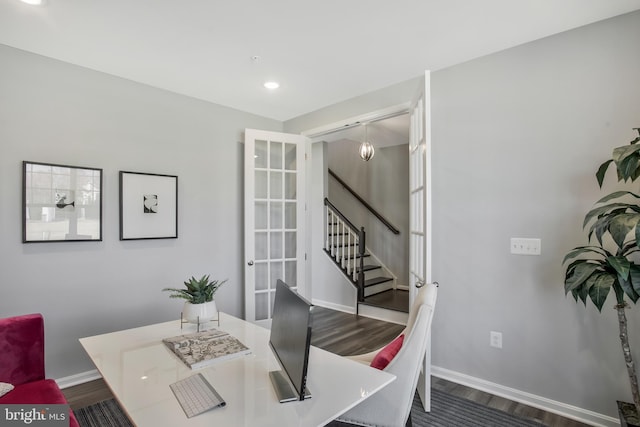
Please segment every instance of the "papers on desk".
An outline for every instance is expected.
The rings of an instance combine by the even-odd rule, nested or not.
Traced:
[[[215,329],[163,339],[168,348],[172,351],[188,366],[192,369],[198,369],[223,360],[251,353],[251,350],[234,337],[225,332]]]

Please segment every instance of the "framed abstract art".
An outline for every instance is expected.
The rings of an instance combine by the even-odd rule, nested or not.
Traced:
[[[120,202],[120,240],[157,239],[178,238],[178,176],[124,171],[120,171],[119,176]]]

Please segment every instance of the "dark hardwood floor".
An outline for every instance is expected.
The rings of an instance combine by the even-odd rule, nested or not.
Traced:
[[[340,355],[350,355],[366,353],[377,349],[385,345],[395,338],[404,329],[403,325],[389,323],[361,316],[357,316],[316,306],[313,309],[313,322],[312,345]]]
[[[409,292],[405,290],[391,289],[365,298],[364,304],[388,309],[408,313],[409,309]]]
[[[404,326],[344,313],[316,306],[314,308],[312,344],[323,349],[342,355],[352,355],[371,351],[381,347],[390,341],[402,331]],[[432,387],[521,417],[540,422],[549,427],[581,427],[587,425],[563,417],[481,391],[432,376]],[[102,379],[79,385],[62,390],[73,410],[87,406],[112,397],[112,393]]]

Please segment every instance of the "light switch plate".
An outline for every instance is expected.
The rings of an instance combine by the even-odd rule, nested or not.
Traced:
[[[531,255],[541,255],[541,239],[535,238],[511,238],[510,243],[510,254]]]

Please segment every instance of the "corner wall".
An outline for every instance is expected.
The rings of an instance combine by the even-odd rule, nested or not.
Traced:
[[[562,258],[572,248],[586,243],[586,234],[581,228],[584,215],[609,188],[599,191],[594,175],[600,163],[611,156],[611,148],[628,143],[633,137],[632,127],[640,127],[640,56],[637,49],[640,38],[640,12],[634,12],[431,73],[433,164],[433,278],[441,284],[433,326],[432,361],[435,366],[468,377],[575,407],[592,421],[612,425],[616,417],[616,399],[631,399],[611,295],[601,314],[591,304],[585,308],[564,295]],[[284,123],[286,131],[305,130],[409,100],[412,81],[363,96]],[[542,239],[542,255],[538,257],[509,255],[509,237],[537,237]],[[640,364],[640,308],[634,307],[627,311],[634,358]],[[489,347],[489,331],[503,332],[503,349]]]
[[[310,198],[308,202],[311,210],[311,239],[309,249],[310,253],[311,285],[309,290],[312,296],[312,303],[342,311],[355,313],[357,294],[356,289],[324,251],[325,227],[325,214],[324,199],[327,195],[328,187],[328,174],[327,170],[328,156],[327,142],[317,142],[312,144],[311,185],[312,189]]]
[[[243,132],[246,127],[282,131],[282,123],[172,93],[0,45],[0,192],[2,203],[0,212],[0,317],[40,311],[45,318],[47,376],[58,378],[94,369],[77,338],[178,318],[182,305],[160,290],[165,287],[181,286],[182,281],[193,275],[211,274],[214,278],[229,279],[215,297],[220,308],[236,316],[243,316]],[[22,160],[103,168],[103,242],[21,243]],[[179,239],[141,241],[119,241],[118,198],[118,170],[178,175]]]

